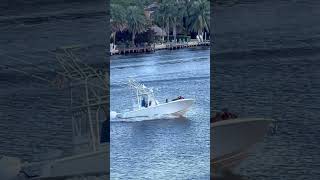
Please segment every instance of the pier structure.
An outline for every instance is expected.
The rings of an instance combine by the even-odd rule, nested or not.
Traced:
[[[210,46],[210,42],[208,39],[207,41],[203,41],[201,42],[197,41],[183,42],[172,42],[159,44],[147,45],[140,47],[122,47],[124,48],[113,46],[115,45],[109,46],[114,48],[110,48],[110,55],[123,54],[123,55],[127,54],[136,53],[144,53],[153,52],[159,50],[173,50],[185,48],[200,46]]]

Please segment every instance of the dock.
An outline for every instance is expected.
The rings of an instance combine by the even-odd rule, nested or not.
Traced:
[[[117,50],[113,53],[116,54],[122,54],[126,55],[124,54],[139,53],[144,53],[151,52],[155,51],[155,48],[152,46],[146,46],[144,47],[137,47],[125,48],[121,48],[115,49]],[[113,55],[112,53],[111,55]]]
[[[147,53],[154,52],[158,50],[174,50],[199,46],[210,46],[210,41],[205,41],[201,42],[195,41],[192,41],[188,42],[174,42],[158,44],[148,45],[140,47],[125,47],[121,48],[113,45],[110,46],[110,55],[118,55],[122,54],[123,55],[135,53]]]
[[[165,44],[165,48],[163,49],[173,50],[185,48],[200,46],[210,46],[210,41],[199,42],[195,41],[190,41],[192,42],[178,43],[169,43]]]

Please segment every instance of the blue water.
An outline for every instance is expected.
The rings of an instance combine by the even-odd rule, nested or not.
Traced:
[[[71,154],[72,150],[72,134],[70,104],[70,92],[66,89],[62,89],[52,84],[32,78],[30,75],[19,73],[10,69],[3,68],[4,65],[13,67],[31,74],[41,76],[54,81],[55,75],[51,70],[61,69],[53,53],[58,48],[69,46],[80,46],[79,50],[74,52],[82,61],[93,66],[105,68],[108,62],[106,56],[105,48],[106,44],[105,35],[106,15],[104,6],[105,2],[85,3],[78,2],[68,3],[61,1],[25,1],[16,0],[12,1],[0,1],[0,7],[1,11],[0,16],[0,100],[0,155],[19,157],[23,161],[37,161],[51,158],[51,152],[62,152],[61,156],[67,156]]]
[[[180,95],[186,98],[193,98],[196,100],[194,105],[187,113],[185,118],[166,118],[142,121],[133,119],[134,122],[122,121],[119,119],[113,119],[111,123],[111,145],[110,147],[111,179],[209,179],[210,175],[210,156],[209,145],[210,140],[209,136],[210,132],[209,124],[210,96],[210,75],[209,56],[210,52],[209,48],[195,48],[172,51],[161,51],[151,54],[144,54],[125,56],[112,56],[110,69],[111,77],[110,110],[120,112],[132,108],[134,93],[124,85],[130,77],[142,82],[149,87],[153,87],[157,98],[161,102],[165,102],[165,98],[172,99]]]
[[[214,100],[213,105],[218,109],[226,107],[244,117],[252,116],[259,117],[270,117],[277,120],[278,129],[275,135],[267,136],[262,143],[252,150],[248,159],[235,169],[235,173],[245,178],[255,180],[274,179],[320,179],[320,155],[319,151],[320,133],[320,124],[319,120],[320,100],[319,96],[320,92],[320,60],[320,41],[319,37],[320,27],[318,20],[320,13],[320,1],[305,0],[289,1],[276,1],[240,1],[231,6],[215,6],[215,43],[212,51],[214,59],[211,64],[215,70],[211,77],[215,80],[213,84]]]

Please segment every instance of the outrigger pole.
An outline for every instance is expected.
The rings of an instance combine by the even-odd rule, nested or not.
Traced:
[[[97,151],[97,145],[99,141],[100,134],[99,119],[99,113],[102,109],[106,119],[107,117],[108,111],[106,107],[109,98],[107,93],[108,91],[108,74],[97,70],[82,62],[70,51],[75,48],[64,48],[57,50],[62,50],[63,53],[59,52],[54,52],[48,51],[49,53],[54,55],[60,66],[60,69],[55,68],[41,67],[41,65],[36,65],[24,60],[4,54],[7,57],[15,60],[15,62],[19,61],[28,65],[28,69],[17,68],[12,64],[0,65],[2,68],[23,74],[36,79],[43,81],[52,85],[55,84],[61,87],[63,84],[68,83],[68,87],[70,90],[70,101],[72,116],[72,121],[74,141],[77,145],[77,137],[81,137],[86,136],[86,125],[88,122],[89,128],[89,135],[90,139],[89,143],[93,151]],[[58,82],[51,78],[41,75],[44,72],[52,72],[59,78]],[[95,121],[93,118],[95,116]]]

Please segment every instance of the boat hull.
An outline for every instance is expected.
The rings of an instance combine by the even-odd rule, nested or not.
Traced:
[[[255,144],[262,140],[266,134],[273,120],[269,119],[255,118],[242,119],[238,118],[237,119],[233,119],[221,121],[216,122],[211,124],[211,152],[212,156],[211,161],[214,168],[220,167],[223,168],[232,168],[238,164],[247,157],[247,150]]]
[[[55,160],[45,165],[42,169],[42,174],[41,178],[66,177],[80,176],[103,175],[109,174],[109,155],[108,148],[106,147],[102,149],[95,152],[85,153],[64,158]]]
[[[144,117],[156,117],[166,115],[173,115],[180,116],[184,115],[185,112],[187,112],[194,102],[194,100],[192,99],[181,99],[179,100],[173,101],[146,108],[143,108],[138,110],[127,112],[117,115],[117,117],[121,118],[125,118]]]

